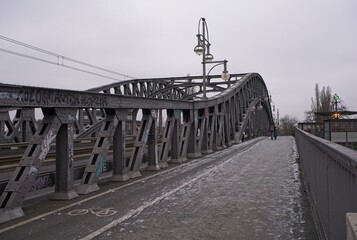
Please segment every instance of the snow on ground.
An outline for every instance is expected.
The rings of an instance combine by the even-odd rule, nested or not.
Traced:
[[[141,212],[129,221],[123,223],[99,236],[98,239],[116,236],[122,239],[285,239],[317,239],[309,205],[298,167],[295,161],[296,151],[294,139],[290,137],[280,137],[276,140],[266,139],[257,143],[246,151],[237,151],[239,145],[207,156],[202,160],[194,161],[191,165],[201,164],[212,159],[218,159],[217,163],[209,168],[204,168],[199,175],[193,176],[180,187],[168,195],[169,189],[165,188],[162,194],[168,194],[154,204]]]

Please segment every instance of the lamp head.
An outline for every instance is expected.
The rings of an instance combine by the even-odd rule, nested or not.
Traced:
[[[212,54],[208,53],[205,55],[205,62],[211,62],[214,58]]]
[[[228,81],[230,79],[230,75],[227,70],[224,70],[222,73],[221,78],[226,81]]]
[[[212,54],[210,52],[210,45],[208,42],[207,47],[207,52],[205,56],[205,62],[211,62],[214,58]]]
[[[198,55],[199,55],[199,56],[203,54],[204,50],[204,46],[200,44],[199,44],[194,48],[194,52]]]

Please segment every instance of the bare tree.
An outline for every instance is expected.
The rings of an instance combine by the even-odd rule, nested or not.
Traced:
[[[310,111],[306,111],[304,112],[305,118],[304,122],[314,122],[315,120],[315,115],[313,111],[311,109]]]
[[[293,135],[294,133],[294,126],[298,123],[298,119],[295,116],[291,115],[286,115],[280,119],[279,131],[279,135],[287,136],[288,135]]]
[[[330,112],[334,111],[334,105],[332,93],[330,86],[325,87],[324,86],[320,92],[319,86],[316,82],[315,89],[315,97],[311,99],[312,103],[311,104],[311,111],[305,111],[305,121],[309,122],[313,121],[318,122],[323,122],[323,120],[330,118],[327,116],[321,116],[313,113],[320,112]],[[339,102],[340,106],[339,109],[341,110],[345,110],[347,109],[346,105],[342,102]]]

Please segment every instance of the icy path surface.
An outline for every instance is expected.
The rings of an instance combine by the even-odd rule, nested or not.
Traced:
[[[267,139],[258,143],[246,151],[234,152],[234,146],[226,150],[235,153],[225,159],[219,159],[224,162],[212,167],[209,173],[144,211],[129,222],[123,224],[100,235],[97,239],[106,239],[115,236],[119,236],[123,239],[248,239],[317,239],[310,208],[295,158],[295,143],[293,137],[280,137],[275,141]],[[224,153],[219,153],[214,156],[218,157]]]
[[[25,207],[25,218],[0,226],[0,239],[52,239],[123,239],[138,240],[148,239],[183,240],[200,239],[204,240],[215,239],[269,240],[310,239],[317,239],[310,208],[295,158],[295,145],[293,137],[278,137],[278,141],[267,138],[248,141],[185,163],[181,165],[172,165],[167,169],[157,172],[144,172],[144,177],[121,183],[106,183],[101,186],[101,191],[66,202],[60,202],[44,200]]]

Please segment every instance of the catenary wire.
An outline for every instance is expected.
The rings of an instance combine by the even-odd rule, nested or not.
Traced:
[[[0,51],[3,52],[10,54],[15,55],[22,57],[47,63],[64,67],[70,69],[86,73],[109,79],[115,80],[117,81],[121,81],[123,80],[104,75],[93,72],[78,68],[66,65],[60,64],[59,63],[36,57],[35,57],[21,53],[1,48],[0,47]]]
[[[114,74],[119,75],[126,78],[136,78],[131,76],[117,72],[107,69],[97,66],[81,61],[73,59],[73,58],[66,57],[56,53],[43,49],[24,43],[7,37],[0,35],[0,39],[6,41],[10,42],[17,45],[24,47],[49,55],[56,57],[58,59],[66,60],[89,67]],[[20,53],[19,57],[21,55]],[[17,55],[19,54],[14,54]]]

